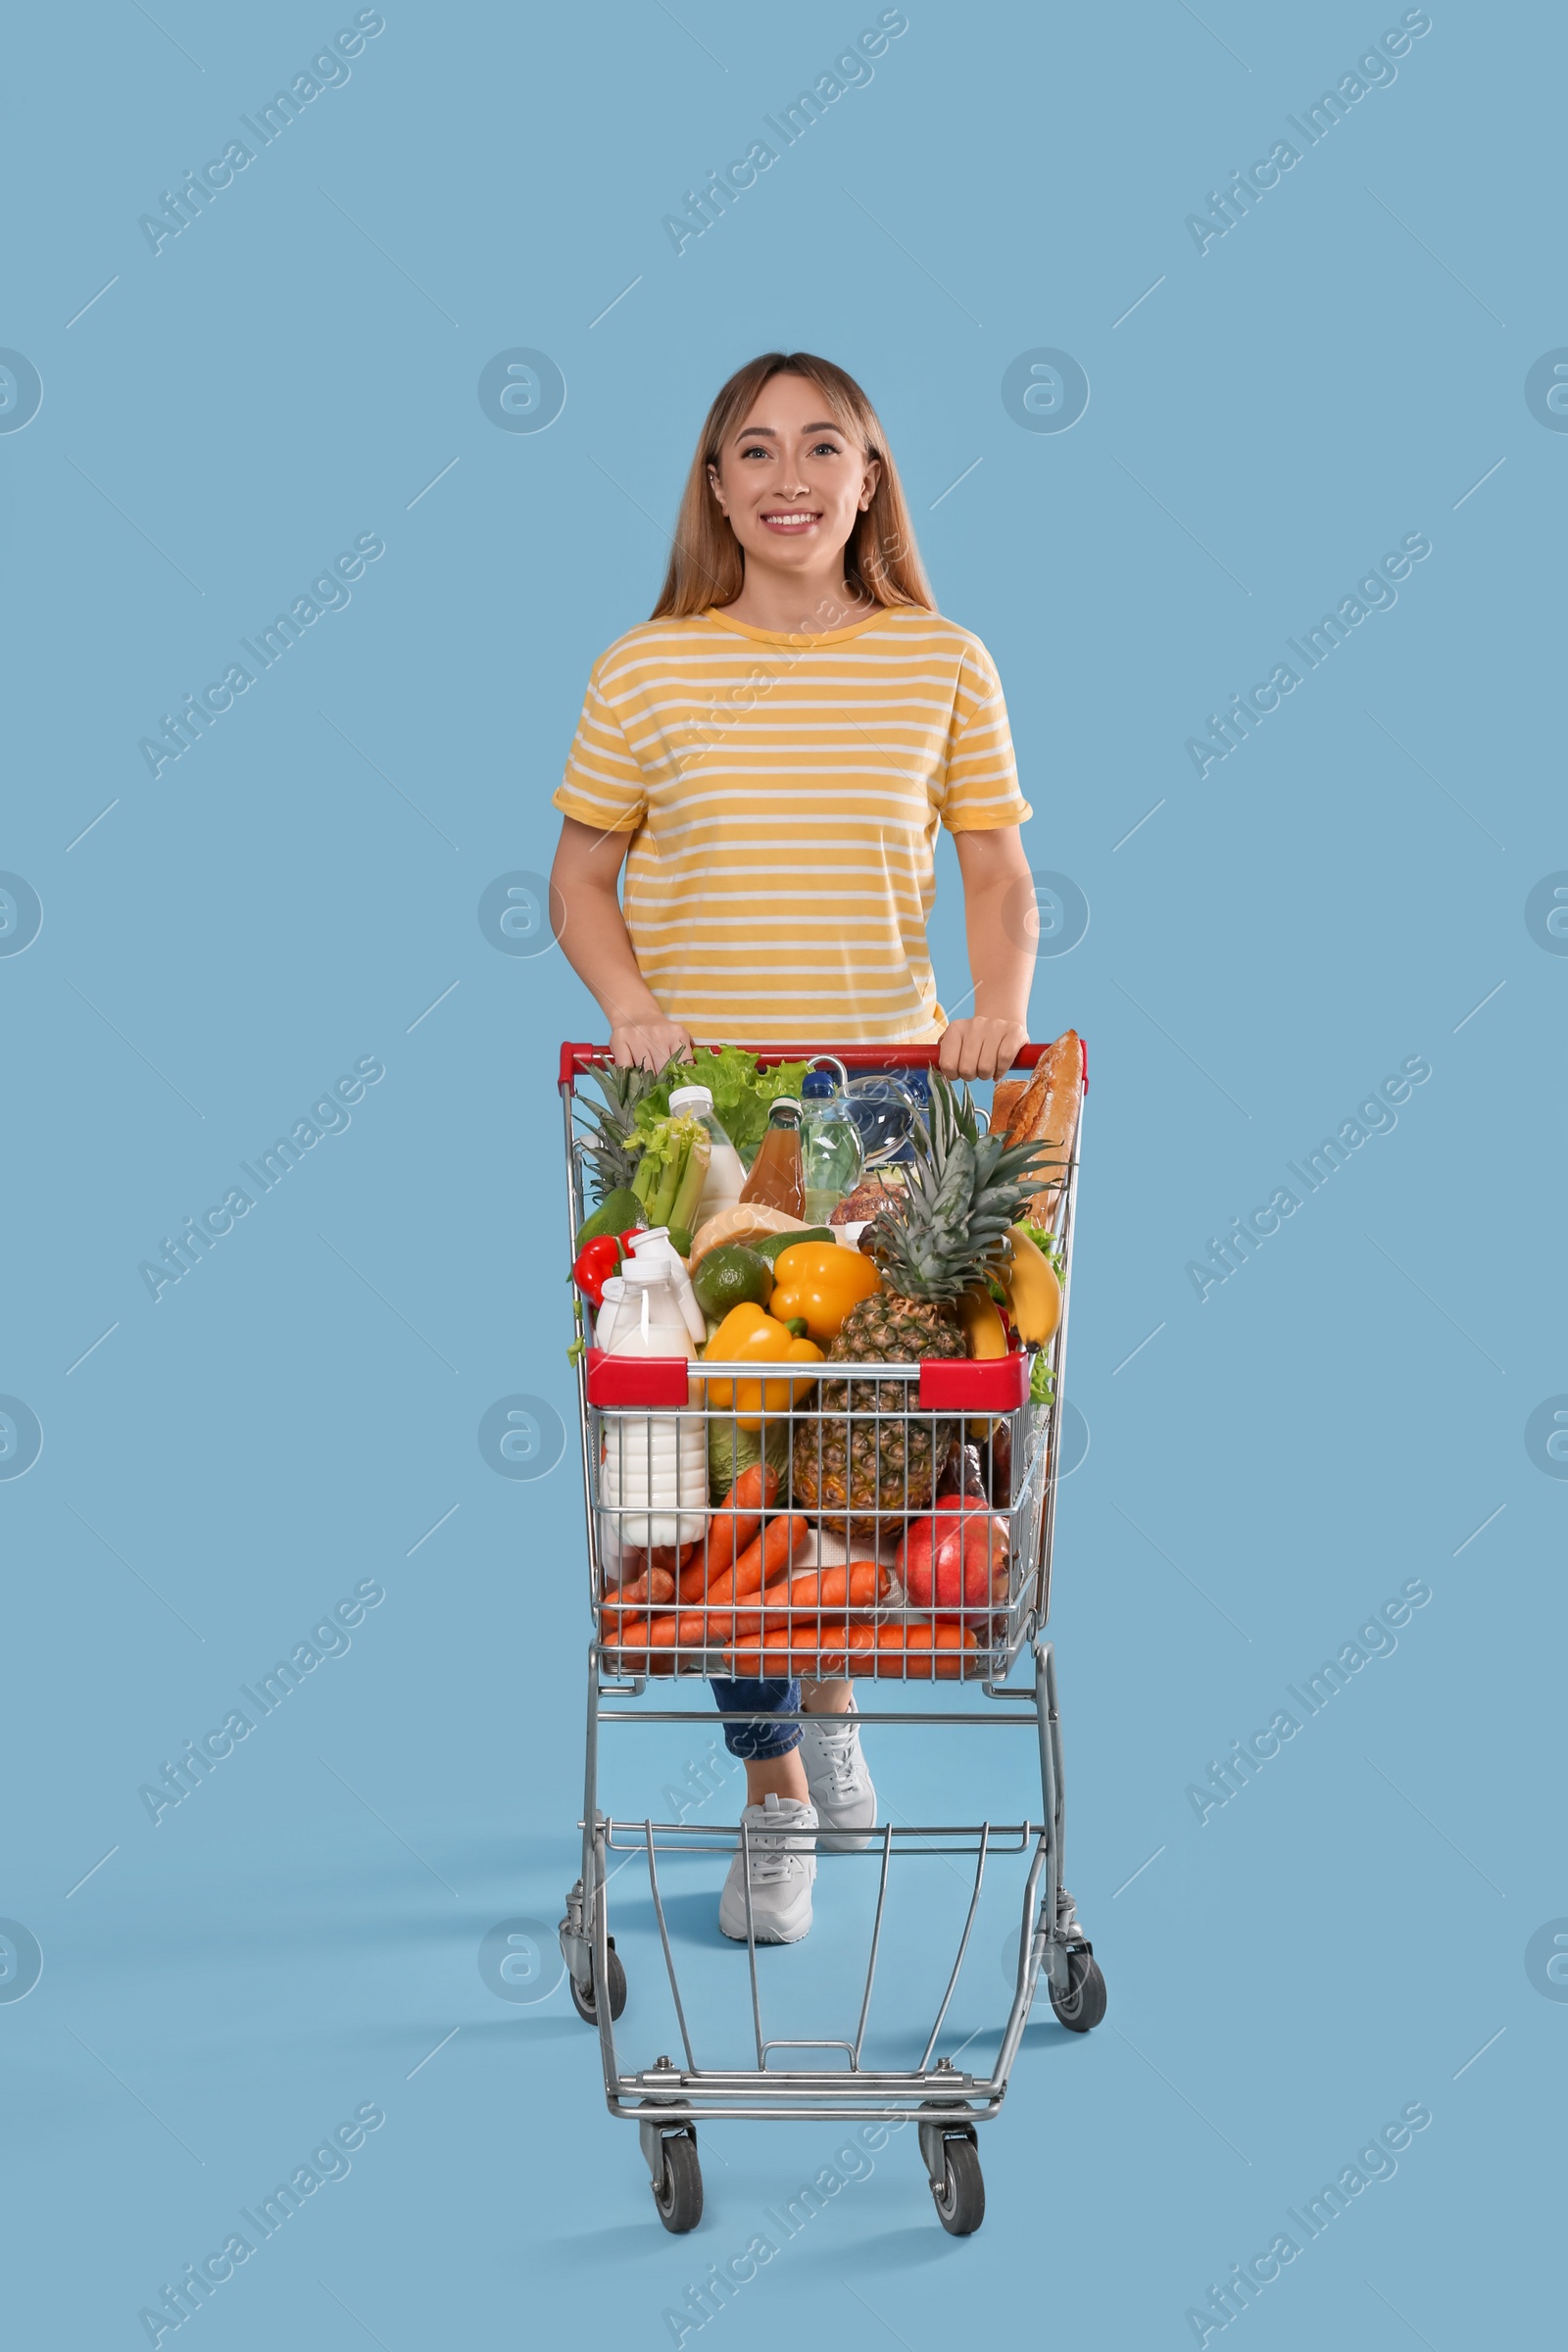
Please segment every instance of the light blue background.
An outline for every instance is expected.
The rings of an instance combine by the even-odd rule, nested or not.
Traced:
[[[393,7],[352,71],[155,259],[136,221],[353,17],[290,1],[265,12],[113,4],[13,27],[6,141],[13,239],[1,337],[42,372],[42,412],[0,445],[9,675],[0,859],[42,897],[41,935],[0,969],[8,1154],[1,1384],[42,1421],[42,1458],[0,1494],[9,1773],[1,1908],[42,1942],[42,1982],[0,2013],[12,2264],[0,2295],[18,2342],[141,2343],[137,2314],[364,2101],[386,2126],[216,2297],[201,2327],[213,2346],[673,2340],[662,2314],[843,2144],[828,2126],[710,2132],[702,2231],[667,2238],[563,1987],[532,2006],[495,1998],[475,1955],[499,1921],[559,1918],[578,1804],[584,1592],[575,1460],[534,1483],[493,1476],[474,1433],[498,1397],[539,1394],[570,1423],[555,1048],[601,1025],[561,957],[498,955],[475,918],[493,877],[549,864],[553,791],[593,656],[650,608],[697,421],[721,376],[760,347],[805,344],[856,370],[885,417],[941,600],[998,658],[1033,808],[1029,857],[1087,893],[1089,935],[1039,972],[1033,1021],[1091,1041],[1070,1388],[1093,1443],[1061,1497],[1054,1617],[1067,1731],[1070,1878],[1110,1984],[1108,2021],[1085,2041],[1037,2020],[985,2153],[990,2214],[971,2242],[942,2235],[908,2140],[896,2141],[703,2335],[775,2347],[824,2328],[928,2346],[982,2325],[1098,2346],[1192,2342],[1183,2315],[1410,2101],[1433,2126],[1264,2295],[1250,2329],[1277,2347],[1527,2340],[1552,2303],[1545,2148],[1568,2020],[1525,1976],[1530,1934],[1568,1909],[1559,1823],[1563,1486],[1526,1456],[1527,1415],[1567,1385],[1560,1227],[1565,964],[1526,933],[1526,894],[1568,860],[1558,748],[1564,440],[1526,411],[1526,369],[1568,338],[1559,264],[1561,18],[1438,5],[1429,35],[1235,230],[1200,256],[1183,220],[1399,18],[1397,7],[910,8],[908,31],[712,229],[676,258],[660,221],[877,15],[812,0],[791,11]],[[387,1071],[336,1134],[155,1307],[135,1269],[361,1055]],[[1199,782],[1183,742],[1411,531],[1433,555],[1233,757]],[[1243,1795],[1200,1827],[1183,1791],[1411,1577],[1433,1600]],[[387,544],[352,594],[155,783],[136,745],[363,532]],[[155,1830],[136,1791],[364,1578],[387,1598],[283,1708]],[[1199,1303],[1183,1266],[1413,1054],[1433,1077],[1238,1276]],[[1026,1805],[1027,1757],[1004,1737],[882,1736],[873,1761],[899,1814]],[[1007,363],[1036,345],[1071,352],[1093,390],[1070,433],[1021,432],[999,397]],[[553,357],[568,398],[547,433],[497,431],[474,392],[485,362],[516,345]],[[862,1907],[847,1865],[823,1872],[814,1942],[765,1970],[786,2007],[830,1993]],[[743,1963],[714,1947],[711,1864],[693,1868],[676,1922],[716,2031],[744,2031]],[[962,1892],[937,1866],[903,1908],[895,2014],[924,1986]],[[612,1753],[610,1801],[641,1810],[707,1743],[675,1731]],[[631,2056],[668,2047],[637,1898],[622,1908]],[[1000,1910],[958,2002],[954,2039],[1001,2021]],[[967,984],[948,853],[933,946],[949,1002]]]

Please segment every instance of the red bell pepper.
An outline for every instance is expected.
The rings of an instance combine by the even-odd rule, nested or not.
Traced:
[[[572,1267],[572,1278],[596,1310],[602,1305],[603,1284],[615,1274],[621,1262],[621,1245],[613,1235],[605,1235],[588,1242],[579,1253]]]

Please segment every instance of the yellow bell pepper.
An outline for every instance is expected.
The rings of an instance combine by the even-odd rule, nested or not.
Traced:
[[[754,1303],[744,1303],[732,1308],[707,1345],[705,1356],[716,1362],[802,1363],[823,1361],[822,1351],[810,1339],[795,1337],[780,1320]],[[766,1380],[712,1379],[704,1383],[710,1405],[718,1410],[735,1410],[741,1428],[760,1429],[762,1414],[781,1414],[814,1386],[813,1378]]]
[[[778,1320],[805,1319],[811,1340],[826,1344],[835,1338],[854,1304],[881,1290],[880,1278],[870,1258],[839,1244],[802,1243],[779,1251],[774,1263],[775,1287],[769,1301],[769,1310]]]

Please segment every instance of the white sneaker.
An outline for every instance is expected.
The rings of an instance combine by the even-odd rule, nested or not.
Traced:
[[[859,1746],[858,1726],[853,1708],[845,1714],[809,1714],[802,1724],[801,1754],[813,1806],[827,1833],[819,1840],[823,1851],[860,1851],[869,1844],[868,1833],[877,1816],[876,1793]]]
[[[720,1896],[718,1924],[726,1937],[748,1940],[747,1853],[750,1859],[751,1935],[758,1943],[786,1943],[804,1938],[812,1925],[811,1889],[816,1868],[814,1849],[800,1838],[790,1842],[771,1833],[779,1831],[815,1831],[818,1816],[812,1806],[800,1800],[779,1798],[770,1791],[763,1805],[745,1807],[742,1817],[750,1832],[745,1852],[737,1848]]]

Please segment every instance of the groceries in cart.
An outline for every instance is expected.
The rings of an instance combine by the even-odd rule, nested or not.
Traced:
[[[1014,1647],[1031,1572],[1009,1531],[1039,1513],[1049,1463],[1052,1346],[1063,1314],[1059,1230],[1084,1079],[1081,1042],[1071,1030],[1042,1052],[1030,1078],[998,1082],[988,1115],[963,1085],[918,1071],[925,1107],[898,1070],[852,1081],[836,1056],[774,1064],[731,1046],[657,1072],[595,1064],[580,1152],[599,1203],[576,1234],[579,1345],[597,1365],[623,1356],[661,1359],[657,1397],[630,1372],[601,1395],[595,1501],[603,1581],[600,1638],[628,1673],[718,1672],[741,1679],[889,1673],[925,1679],[971,1674]],[[990,1369],[987,1386],[927,1374],[948,1365]]]

